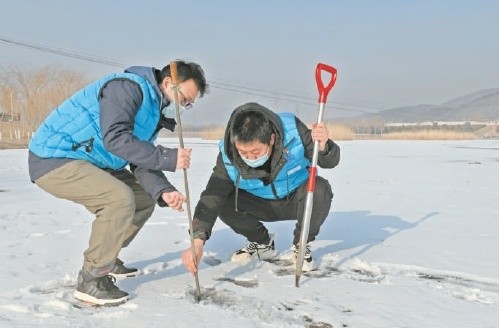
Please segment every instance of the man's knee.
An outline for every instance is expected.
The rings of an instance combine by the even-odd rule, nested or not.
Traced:
[[[125,216],[129,216],[131,220],[136,209],[135,197],[132,190],[125,185],[123,187],[115,189],[112,195],[109,195],[108,206],[109,210],[116,214],[121,213]]]
[[[330,203],[332,201],[333,195],[332,189],[330,184],[329,181],[324,178],[320,177],[316,177],[316,182],[314,194],[315,195],[324,201],[326,201]]]
[[[146,216],[147,218],[151,217],[155,209],[155,205],[157,205],[152,201],[151,203],[147,205],[146,209],[143,211],[146,212]]]
[[[314,224],[318,226],[322,225],[328,215],[331,208],[333,193],[330,185],[328,181],[321,177],[317,177],[316,182],[316,188],[314,192],[314,202],[312,219],[315,223]]]

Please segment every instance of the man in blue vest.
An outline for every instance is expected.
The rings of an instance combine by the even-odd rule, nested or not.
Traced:
[[[175,210],[182,211],[185,198],[168,180],[163,172],[190,167],[191,149],[169,148],[154,144],[160,130],[164,128],[174,131],[176,124],[175,99],[169,64],[161,70],[151,67],[130,67],[123,72],[106,76],[82,89],[66,100],[45,119],[30,141],[28,162],[31,181],[42,189],[59,198],[66,199],[82,205],[97,217],[93,220],[88,249],[84,253],[83,267],[79,272],[75,298],[87,302],[100,305],[115,305],[127,302],[129,295],[115,286],[115,279],[139,274],[138,269],[126,267],[118,257],[120,250],[128,246],[152,214],[156,203],[160,206],[168,206]],[[204,73],[199,64],[177,61],[179,107],[181,112],[191,107],[196,99],[203,96],[207,88]]]
[[[306,188],[315,139],[319,142],[318,166],[324,168],[334,168],[340,161],[340,147],[330,139],[327,127],[323,124],[316,124],[310,129],[294,115],[289,113],[276,113],[256,103],[247,103],[235,109],[230,118],[224,136],[219,145],[220,150],[215,167],[195,209],[193,224],[194,244],[196,259],[193,260],[191,248],[182,253],[183,263],[189,271],[196,272],[198,264],[202,256],[204,243],[209,239],[217,217],[239,234],[243,235],[249,242],[246,246],[234,252],[230,259],[234,261],[246,261],[253,258],[267,259],[275,256],[274,236],[270,234],[262,222],[270,222],[288,220],[296,221],[292,248],[295,260],[299,242],[306,195]],[[330,184],[323,177],[316,177],[313,207],[310,223],[308,242],[314,241],[329,212],[333,195]],[[316,269],[310,250],[310,244],[307,244],[303,269],[307,271]]]

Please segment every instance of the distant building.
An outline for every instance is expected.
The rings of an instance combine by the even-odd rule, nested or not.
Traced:
[[[478,125],[491,126],[499,124],[497,123],[499,122],[491,121],[486,122],[472,121],[433,121],[432,122],[428,122],[406,123],[408,122],[388,123],[384,125],[388,127],[389,127],[422,126],[451,126],[472,125]]]
[[[0,121],[7,122],[19,122],[20,120],[20,115],[19,113],[15,115],[10,114],[3,112],[5,111],[0,111]]]

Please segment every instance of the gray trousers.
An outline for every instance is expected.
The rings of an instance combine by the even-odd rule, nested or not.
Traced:
[[[75,160],[60,167],[39,178],[34,182],[42,189],[59,198],[66,199],[82,205],[96,216],[92,226],[88,249],[84,253],[83,269],[97,276],[106,275],[113,267],[121,248],[128,246],[152,214],[156,203],[153,200],[138,183],[132,173],[125,169],[119,171],[103,170],[85,161]]]
[[[262,222],[270,222],[290,220],[296,221],[294,233],[293,244],[297,245],[299,242],[307,192],[306,190],[307,182],[292,193],[288,198],[280,200],[266,200],[255,196],[243,190],[239,191],[237,202],[237,211],[235,207],[235,193],[230,194],[228,201],[224,205],[219,215],[220,219],[237,233],[243,235],[251,242],[264,243],[269,243],[269,237],[268,231]],[[329,182],[320,176],[316,177],[315,188],[313,199],[313,208],[310,221],[308,241],[313,241],[318,234],[321,226],[327,217],[331,206],[333,195]]]

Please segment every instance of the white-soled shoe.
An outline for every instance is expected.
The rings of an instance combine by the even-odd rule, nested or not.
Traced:
[[[88,272],[82,269],[79,273],[77,287],[74,296],[78,300],[96,305],[113,306],[125,303],[129,298],[129,294],[119,289],[116,285],[116,279],[112,276],[108,275],[100,277],[94,277]]]
[[[268,244],[260,244],[255,242],[251,242],[246,245],[242,249],[238,250],[231,255],[231,261],[240,262],[244,262],[248,261],[253,258],[263,260],[274,258],[276,255],[274,239],[274,235],[270,233],[270,240]]]
[[[130,268],[125,266],[123,261],[122,261],[118,258],[117,257],[115,264],[115,265],[109,274],[117,279],[122,279],[130,277],[134,277],[139,275],[142,273],[136,268]]]
[[[306,247],[304,255],[304,259],[302,269],[303,272],[314,271],[318,269],[318,268],[311,255],[311,246],[309,242],[306,246]],[[295,265],[298,255],[298,247],[297,245],[293,245],[291,249],[293,252],[294,256],[293,257],[293,261]]]

